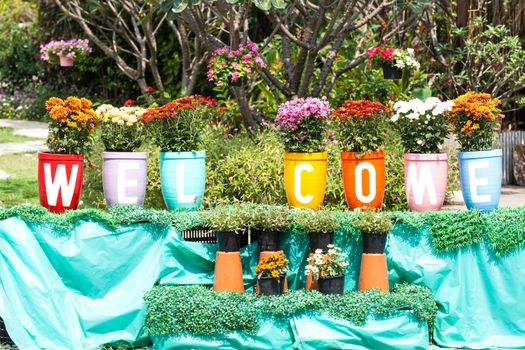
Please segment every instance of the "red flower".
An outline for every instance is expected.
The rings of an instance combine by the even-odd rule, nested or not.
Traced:
[[[361,118],[368,117],[376,116],[386,112],[387,108],[383,104],[370,101],[366,100],[362,100],[352,101],[349,100],[344,103],[342,107],[333,112],[332,117],[333,119],[340,120],[349,119],[355,117]]]
[[[177,99],[163,106],[149,109],[144,113],[143,118],[146,123],[148,123],[155,119],[172,118],[177,116],[177,113],[189,109],[198,109],[204,106],[208,106],[209,107],[213,106],[216,102],[214,99],[198,95],[196,96],[190,96]]]
[[[146,89],[146,92],[150,94],[156,91],[155,88],[154,88],[150,86],[149,85]]]
[[[135,105],[136,101],[132,99],[128,99],[128,100],[124,102],[124,106],[127,107]]]
[[[392,61],[393,57],[394,49],[392,48],[385,48],[387,49],[383,49],[380,54],[381,58],[385,59],[387,61]]]

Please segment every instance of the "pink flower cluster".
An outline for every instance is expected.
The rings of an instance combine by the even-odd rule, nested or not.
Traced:
[[[259,54],[256,44],[252,42],[248,42],[246,45],[242,44],[239,45],[238,49],[232,50],[227,47],[220,48],[215,50],[209,61],[207,74],[208,80],[214,82],[218,87],[228,82],[235,82],[249,75],[258,67],[262,69],[266,68],[266,65]]]
[[[73,59],[78,55],[83,54],[88,54],[92,52],[92,49],[89,44],[89,39],[71,39],[66,41],[64,40],[54,40],[40,46],[40,59],[45,61],[49,61],[53,58],[57,58],[62,56]]]
[[[284,130],[294,131],[304,122],[306,118],[311,117],[321,120],[327,120],[331,112],[330,106],[325,96],[321,98],[323,99],[307,97],[309,98],[305,98],[295,99],[282,104],[279,107],[277,116],[274,122]]]

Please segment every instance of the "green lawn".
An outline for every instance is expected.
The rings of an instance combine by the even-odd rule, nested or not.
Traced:
[[[25,154],[12,154],[0,156],[0,168],[11,177],[0,181],[0,207],[9,207],[21,204],[29,203],[38,204],[37,163],[37,159],[36,154],[29,153]]]
[[[4,127],[0,127],[0,144],[2,143],[15,142],[21,142],[34,140],[38,140],[39,139],[35,138],[19,135],[14,134],[14,129],[12,128]]]

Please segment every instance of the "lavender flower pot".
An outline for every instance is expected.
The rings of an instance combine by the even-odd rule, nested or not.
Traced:
[[[143,205],[146,188],[147,170],[147,153],[143,152],[103,152],[103,185],[104,195],[108,206],[118,204]]]

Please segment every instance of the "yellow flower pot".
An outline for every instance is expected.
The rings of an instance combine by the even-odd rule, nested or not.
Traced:
[[[302,208],[318,209],[323,203],[326,185],[327,173],[327,152],[309,153],[297,153],[285,152],[284,159],[284,176],[287,199],[290,206]]]

